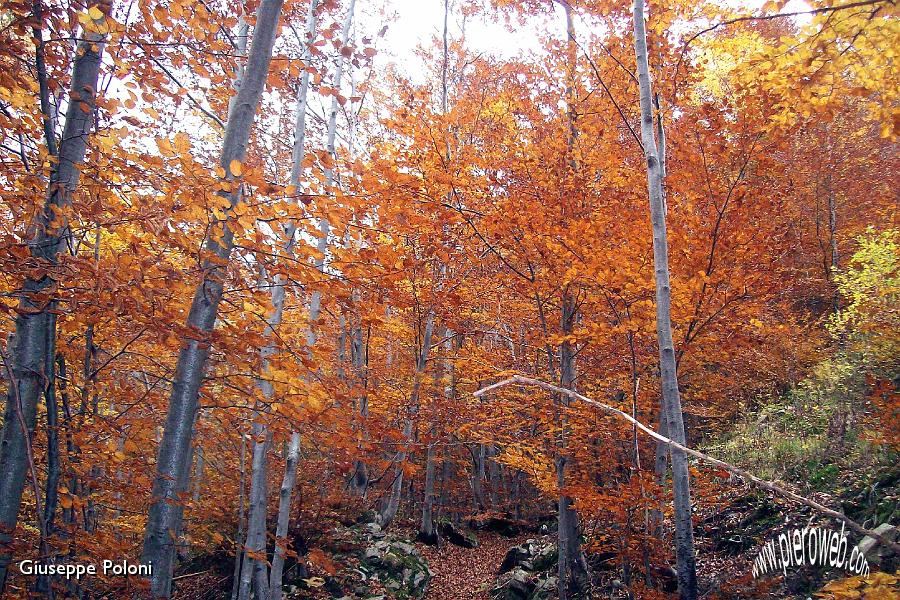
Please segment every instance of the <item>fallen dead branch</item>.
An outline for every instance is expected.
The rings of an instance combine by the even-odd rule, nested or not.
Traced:
[[[844,514],[826,507],[816,502],[788,490],[772,482],[761,479],[740,468],[678,443],[654,431],[624,412],[606,404],[597,401],[570,390],[542,381],[518,375],[516,375],[478,390],[472,394],[477,397],[502,387],[517,384],[534,386],[565,395],[600,409],[605,412],[624,419],[654,439],[706,462],[721,468],[759,487],[769,490],[797,503],[807,506],[821,513],[844,523],[851,529],[859,533],[873,538],[900,555],[900,545],[873,531],[864,527]]]

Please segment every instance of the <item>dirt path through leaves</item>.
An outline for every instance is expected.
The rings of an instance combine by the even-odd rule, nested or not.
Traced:
[[[508,549],[522,542],[530,536],[526,534],[513,538],[503,537],[493,533],[483,533],[478,535],[479,545],[476,549],[466,549],[444,542],[439,549],[425,546],[419,546],[428,561],[434,576],[428,587],[424,600],[488,600],[490,596],[487,592],[495,581],[499,567]]]

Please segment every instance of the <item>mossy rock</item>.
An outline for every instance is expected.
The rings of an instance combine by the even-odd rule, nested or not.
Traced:
[[[533,572],[551,571],[558,561],[558,550],[556,544],[546,539],[529,539],[522,543],[509,549],[500,567],[501,574],[519,567],[526,571]]]
[[[495,600],[529,600],[536,588],[536,580],[526,571],[520,567],[516,567],[499,578],[497,584],[490,590],[490,596]]]
[[[453,544],[468,549],[472,549],[478,547],[478,540],[474,533],[465,530],[446,519],[443,519],[438,522],[437,529],[443,537]]]
[[[392,596],[401,600],[421,598],[433,576],[425,559],[412,544],[405,540],[394,538],[375,541],[360,554],[360,570],[370,577],[376,578],[390,591]]]

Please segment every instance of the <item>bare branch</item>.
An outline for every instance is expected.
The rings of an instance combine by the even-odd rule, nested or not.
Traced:
[[[757,486],[779,494],[795,502],[809,507],[823,514],[843,522],[851,529],[863,535],[874,538],[895,552],[900,553],[900,544],[890,541],[880,534],[864,527],[840,512],[828,508],[814,501],[794,493],[774,483],[759,478],[735,466],[678,443],[669,438],[659,434],[624,412],[608,405],[589,398],[571,390],[538,380],[518,375],[514,376],[478,390],[472,394],[476,397],[480,397],[494,390],[514,384],[531,385],[568,396],[600,409],[607,413],[624,419],[654,439],[697,458],[721,468]]]

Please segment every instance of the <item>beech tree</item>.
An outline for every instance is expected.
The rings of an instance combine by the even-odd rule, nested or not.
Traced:
[[[90,4],[83,22],[84,38],[75,49],[64,128],[58,143],[50,109],[42,42],[38,43],[36,60],[40,76],[40,112],[44,127],[44,141],[51,168],[43,209],[29,228],[29,252],[36,266],[17,294],[19,301],[14,334],[3,360],[9,384],[5,406],[0,455],[0,595],[5,588],[11,556],[6,550],[16,527],[25,483],[30,480],[38,494],[32,443],[39,399],[53,382],[56,360],[56,301],[54,297],[58,276],[54,271],[59,254],[66,251],[70,238],[63,214],[78,186],[93,121],[104,42],[109,27],[106,20],[110,5]],[[41,38],[43,24],[38,12],[35,34]],[[42,537],[47,535],[44,518],[40,515]]]
[[[666,435],[681,445],[685,445],[685,432],[678,383],[675,348],[673,343],[671,319],[671,296],[665,202],[663,188],[664,167],[661,157],[661,146],[657,146],[650,74],[645,27],[644,0],[634,0],[634,43],[640,92],[640,110],[641,136],[647,167],[647,182],[652,226],[656,297],[656,314],[662,401]],[[693,600],[698,598],[689,475],[686,453],[674,447],[671,452],[674,494],[676,547],[679,593],[682,600]],[[664,143],[664,138],[660,136],[660,144]]]
[[[190,450],[197,410],[197,404],[209,349],[208,335],[214,327],[223,290],[221,271],[228,262],[233,246],[233,235],[227,219],[219,223],[205,243],[205,249],[209,254],[203,263],[203,277],[197,288],[188,318],[187,326],[195,329],[199,338],[185,340],[178,358],[166,422],[157,460],[157,474],[146,529],[142,562],[153,567],[152,590],[156,596],[169,597],[176,542],[172,533],[178,531],[182,510],[179,494],[185,490],[190,466]],[[241,166],[262,92],[269,70],[282,4],[282,0],[262,0],[259,7],[247,61],[238,92],[225,129],[220,164],[225,173],[223,197],[227,197],[231,210],[241,202]]]

